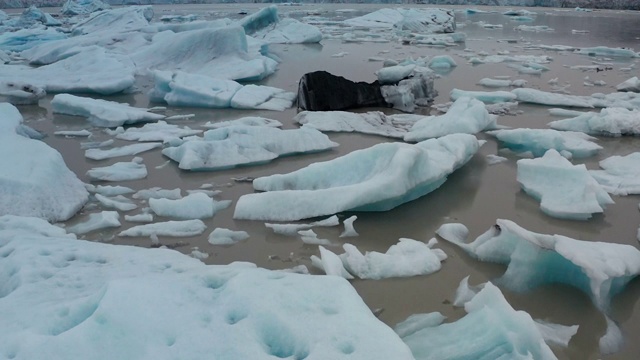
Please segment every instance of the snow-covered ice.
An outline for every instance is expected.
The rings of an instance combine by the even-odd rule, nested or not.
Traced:
[[[517,179],[526,193],[540,201],[540,209],[548,215],[557,218],[579,220],[587,220],[595,213],[603,213],[605,206],[614,203],[606,191],[595,180],[584,165],[574,165],[554,149],[547,151],[543,157],[534,159],[522,159],[517,161]]]
[[[56,113],[86,117],[89,122],[95,126],[106,127],[114,127],[141,122],[147,122],[156,121],[164,118],[166,116],[146,111],[147,109],[136,108],[126,104],[106,100],[75,96],[68,94],[58,94],[52,99],[51,104],[53,111]]]
[[[330,140],[327,136],[312,128],[282,130],[278,128],[249,126],[230,126],[206,131],[203,138],[186,141],[179,146],[164,148],[162,154],[179,163],[179,168],[187,170],[220,170],[242,165],[250,165],[268,162],[280,156],[309,152],[316,152],[330,149],[339,145]]]
[[[147,169],[143,162],[142,158],[135,158],[130,162],[120,162],[104,167],[91,168],[87,173],[88,177],[95,180],[112,181],[121,181],[141,179],[147,177]]]
[[[71,226],[66,227],[65,230],[70,233],[80,234],[84,234],[89,232],[106,228],[118,227],[122,225],[119,220],[119,215],[117,211],[101,211],[103,212],[89,214],[86,219],[86,220]]]
[[[330,161],[315,163],[289,174],[268,176],[255,179],[253,183],[254,189],[267,192],[244,195],[237,201],[234,218],[239,219],[288,221],[334,214],[346,210],[363,211],[384,211],[420,197],[436,189],[446,181],[448,175],[469,161],[479,148],[479,142],[473,135],[463,134],[454,134],[435,139],[430,139],[414,145],[399,143],[382,143],[363,150],[359,150]]]
[[[19,135],[16,131],[22,124],[23,119],[18,109],[9,103],[0,103],[0,154],[6,154],[0,158],[0,193],[0,215],[10,214],[14,215],[38,217],[51,221],[63,221],[70,218],[87,202],[89,195],[83,184],[73,172],[67,167],[61,154],[43,142]]]
[[[173,200],[162,198],[158,199],[154,198],[149,198],[149,206],[154,213],[160,216],[182,219],[200,219],[213,217],[219,211],[228,207],[232,201],[228,200],[222,201],[217,201],[202,193],[192,193],[180,199]]]
[[[566,131],[559,131],[548,129],[536,129],[521,128],[517,129],[506,129],[486,132],[495,137],[499,141],[501,145],[517,153],[530,153],[536,157],[542,156],[550,149],[554,149],[564,155],[570,155],[570,157],[579,158],[587,157],[595,155],[602,147],[592,141],[597,139],[580,132]]]
[[[208,238],[208,242],[213,245],[231,245],[249,238],[249,234],[244,231],[234,231],[229,229],[223,228],[216,228],[211,233]]]

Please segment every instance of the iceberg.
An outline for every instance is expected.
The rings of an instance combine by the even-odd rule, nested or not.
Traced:
[[[534,159],[522,159],[517,161],[517,180],[527,194],[540,201],[540,207],[543,212],[552,217],[576,220],[587,220],[595,213],[602,213],[606,205],[614,203],[610,196],[597,182],[584,165],[574,165],[555,150],[551,149],[546,152],[543,157]]]
[[[303,23],[297,20],[290,18],[279,20],[276,6],[272,6],[266,7],[255,13],[247,16],[236,23],[244,28],[246,34],[269,43],[291,44],[292,43],[319,43],[322,39],[322,32],[315,26]]]
[[[66,39],[67,35],[55,30],[51,28],[37,28],[22,28],[16,31],[3,31],[0,35],[0,49],[6,51],[11,51],[22,52],[38,46],[44,44],[58,40]],[[0,30],[4,28],[0,26]]]
[[[136,155],[140,153],[145,152],[157,148],[162,147],[161,143],[153,143],[144,143],[127,145],[113,148],[105,150],[99,149],[87,149],[85,152],[85,157],[94,160],[102,160],[111,158],[124,156],[131,155]]]
[[[159,236],[186,237],[195,236],[203,233],[206,229],[206,225],[199,219],[195,219],[191,220],[169,221],[134,226],[119,233],[118,236],[147,237],[154,235]]]
[[[479,142],[473,135],[463,134],[455,134],[428,140],[414,145],[402,143],[382,143],[363,150],[358,150],[330,161],[315,163],[289,174],[268,176],[255,179],[253,185],[255,189],[266,192],[245,195],[241,196],[236,205],[234,219],[289,221],[334,214],[344,211],[385,211],[422,196],[436,189],[446,181],[448,175],[469,161],[479,148]]]
[[[434,239],[426,243],[402,237],[397,244],[391,246],[386,253],[372,252],[367,252],[363,255],[354,245],[348,244],[343,245],[345,253],[338,256],[347,272],[361,279],[371,279],[376,280],[397,277],[406,277],[430,274],[437,271],[441,268],[441,262],[447,258],[446,254],[441,249],[431,249],[438,242]],[[323,259],[330,251],[321,252],[321,258],[311,259],[315,265],[323,264]]]
[[[243,28],[237,26],[217,28],[207,28],[177,33],[166,31],[156,34],[151,44],[140,49],[131,54],[131,57],[140,71],[151,70],[179,70],[187,73],[211,76],[221,79],[244,81],[258,81],[272,74],[276,70],[277,62],[263,55],[250,54],[247,39]]]
[[[640,79],[636,76],[635,76],[617,85],[616,88],[619,92],[620,91],[640,92]]]
[[[413,64],[406,65],[400,65],[385,67],[379,70],[375,73],[380,84],[395,84],[404,79],[410,76],[414,71],[417,65]]]
[[[147,170],[142,158],[136,157],[130,162],[118,162],[109,166],[93,168],[87,171],[86,175],[93,180],[112,181],[121,181],[142,179],[147,176]]]
[[[7,102],[16,105],[24,105],[37,104],[40,99],[44,98],[46,94],[45,90],[41,87],[27,83],[21,82],[6,81],[0,80],[0,102]]]
[[[325,132],[355,132],[402,139],[410,128],[419,120],[425,116],[405,114],[386,115],[381,112],[374,112],[358,113],[339,111],[301,111],[294,118],[295,121],[302,125],[302,128],[313,128]]]
[[[470,243],[465,243],[469,231],[463,224],[444,224],[436,233],[446,240],[458,245],[471,256],[481,261],[493,262],[507,265],[507,270],[497,282],[514,291],[524,291],[549,283],[560,283],[574,287],[588,294],[598,309],[605,313],[607,320],[607,332],[600,341],[600,350],[607,353],[615,352],[622,342],[620,331],[607,314],[612,297],[622,291],[628,282],[640,274],[640,251],[632,246],[623,244],[577,240],[560,235],[550,235],[535,233],[522,228],[510,220],[497,219],[496,225]]]
[[[99,99],[95,99],[67,94],[58,94],[52,99],[51,104],[54,113],[86,117],[89,122],[95,126],[106,127],[115,127],[127,124],[132,124],[140,122],[145,122],[156,121],[165,118],[165,115],[155,114],[143,109],[132,107],[127,104],[120,103]]]
[[[92,13],[88,18],[77,23],[72,29],[72,34],[76,36],[84,34],[90,34],[100,32],[111,32],[115,29],[120,32],[137,31],[149,25],[150,22],[154,15],[152,6],[124,6],[119,8],[105,10]]]
[[[179,168],[187,170],[218,170],[232,168],[237,166],[258,164],[268,162],[280,156],[309,152],[316,152],[330,149],[339,145],[330,140],[327,136],[312,128],[283,130],[271,127],[241,126],[231,126],[206,131],[202,139],[186,141],[179,146],[164,148],[162,154],[179,163]]]
[[[199,74],[191,74],[183,72],[154,71],[155,85],[149,96],[153,101],[164,102],[172,106],[187,106],[217,108],[260,109],[282,111],[292,106],[297,94],[273,87],[254,85],[242,85],[233,80],[221,79]]]
[[[125,130],[125,132],[117,135],[116,138],[125,140],[146,142],[153,141],[161,141],[165,143],[178,138],[184,138],[182,137],[197,135],[203,132],[202,130],[195,130],[185,126],[182,128],[177,125],[169,124],[165,121],[160,120],[156,123],[149,123],[139,128],[131,127]]]
[[[438,313],[422,314],[414,315],[396,326],[396,330],[411,350],[415,359],[481,359],[485,360],[502,359],[533,359],[546,360],[557,359],[545,341],[545,337],[538,324],[529,314],[523,311],[516,311],[506,300],[498,287],[488,281],[481,290],[463,305],[467,315],[454,322],[442,323],[445,317]],[[568,339],[577,332],[577,325],[569,328]]]
[[[436,69],[440,70],[443,69],[449,69],[457,66],[457,64],[450,55],[439,55],[439,56],[434,56],[430,61],[429,60],[428,67],[435,70]]]
[[[400,31],[408,31],[414,33],[453,33],[456,29],[455,16],[453,10],[439,9],[405,9],[401,8],[393,9],[385,8],[373,12],[366,15],[345,20],[343,23],[349,26],[361,28],[393,29]]]
[[[89,232],[106,228],[118,227],[122,225],[119,221],[119,215],[117,211],[101,211],[103,212],[89,214],[86,219],[86,220],[75,225],[66,227],[65,230],[70,233],[80,234],[84,234]]]
[[[535,129],[521,128],[519,129],[508,129],[489,131],[487,133],[495,137],[499,141],[501,145],[517,153],[530,153],[535,157],[543,156],[548,150],[553,149],[567,157],[580,158],[588,157],[596,154],[603,148],[592,141],[597,139],[580,132],[566,131],[559,131],[548,129]]]
[[[148,249],[44,236],[34,233],[1,230],[0,235],[0,254],[12,254],[0,260],[2,287],[0,302],[0,349],[18,359],[54,358],[124,359],[139,356],[159,359],[168,357],[194,359],[202,357],[263,360],[279,358],[354,360],[413,359],[410,350],[390,328],[378,320],[349,283],[337,277],[301,275],[256,268],[253,264],[205,265],[199,260],[169,249]]]
[[[640,152],[635,152],[624,156],[612,156],[599,162],[599,166],[604,170],[590,170],[590,173],[599,184],[609,193],[623,196],[633,194],[640,194]]]
[[[208,238],[208,242],[213,245],[231,245],[249,238],[249,234],[244,231],[233,231],[228,229],[222,228],[216,228],[211,233]]]
[[[232,201],[228,200],[222,201],[217,201],[202,193],[194,193],[177,200],[161,198],[157,199],[155,198],[149,198],[149,206],[154,213],[160,216],[182,219],[198,219],[211,218],[219,211],[228,207]]]
[[[510,92],[515,96],[515,100],[522,102],[534,103],[551,106],[561,106],[576,107],[593,108],[594,106],[590,98],[589,97],[568,95],[542,91],[540,90],[527,88],[525,89],[515,89]]]
[[[69,220],[88,201],[89,195],[83,184],[73,172],[67,167],[61,154],[43,142],[19,135],[17,131],[23,120],[22,116],[16,107],[7,103],[0,103],[0,154],[4,154],[0,159],[0,195],[0,215],[13,215],[37,217],[53,222]]]
[[[523,87],[527,84],[526,80],[519,79],[515,80],[501,79],[487,78],[483,78],[477,83],[480,85],[486,87],[494,88],[503,87]]]
[[[640,135],[640,110],[628,110],[624,108],[612,108],[603,108],[599,113],[593,112],[587,112],[572,118],[553,121],[549,123],[550,127],[557,130],[582,132],[588,134],[602,136],[618,137],[624,135]]]
[[[304,230],[298,231],[298,235],[300,235],[302,242],[309,245],[319,245],[330,246],[337,245],[328,240],[329,239],[324,239],[318,238],[318,235],[311,229],[307,230]]]
[[[431,116],[425,117],[415,123],[409,132],[404,136],[404,140],[410,142],[415,142],[457,133],[474,134],[489,128],[496,128],[496,116],[490,115],[481,101],[468,97],[461,97],[456,100],[445,114],[438,116]]]
[[[71,16],[78,15],[83,15],[92,13],[98,11],[110,9],[110,5],[99,0],[67,0],[62,7],[60,12],[65,15]]]
[[[4,25],[17,28],[26,28],[33,27],[38,25],[51,26],[59,26],[63,24],[60,21],[54,18],[49,14],[44,12],[36,7],[35,5],[31,5],[31,6],[24,10],[19,17],[8,20],[4,22]]]

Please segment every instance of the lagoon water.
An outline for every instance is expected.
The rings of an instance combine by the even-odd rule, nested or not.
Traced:
[[[617,58],[605,59],[570,53],[534,49],[536,45],[605,46],[638,48],[640,43],[640,14],[620,11],[582,12],[564,9],[530,8],[538,14],[529,22],[515,21],[501,14],[506,8],[482,7],[489,14],[466,14],[461,7],[455,7],[458,30],[467,34],[467,42],[451,47],[403,45],[400,39],[384,32],[363,42],[342,42],[341,31],[333,22],[362,15],[383,7],[378,5],[324,4],[279,7],[280,14],[318,25],[327,36],[319,45],[270,45],[270,51],[281,59],[278,72],[260,83],[295,92],[299,78],[309,71],[324,70],[357,81],[375,81],[374,73],[383,63],[369,58],[401,59],[411,57],[450,55],[459,65],[436,80],[436,104],[448,102],[451,89],[491,91],[476,84],[482,77],[505,76],[529,81],[527,87],[550,91],[549,80],[557,78],[559,84],[570,84],[566,91],[574,95],[614,92],[617,84],[638,74],[637,59]],[[488,166],[486,155],[499,154],[498,143],[490,136],[479,133],[478,138],[489,140],[468,164],[454,173],[442,187],[430,194],[387,212],[358,214],[354,225],[360,236],[346,239],[339,238],[343,226],[314,229],[320,237],[341,244],[348,240],[362,251],[385,251],[403,237],[426,241],[435,236],[435,230],[444,223],[459,222],[467,225],[472,239],[493,225],[498,218],[511,219],[528,230],[549,234],[560,234],[578,239],[638,245],[636,234],[640,221],[639,196],[613,197],[616,203],[607,207],[604,213],[583,222],[551,218],[540,211],[538,202],[524,193],[516,181],[516,155],[505,155],[508,161]],[[318,247],[304,244],[299,238],[278,235],[258,221],[239,221],[232,218],[235,203],[241,195],[254,192],[249,182],[235,182],[233,178],[262,176],[293,171],[314,162],[324,161],[392,139],[352,133],[335,133],[328,136],[341,146],[329,152],[280,158],[268,164],[213,172],[189,172],[180,170],[174,162],[161,166],[167,162],[158,149],[141,154],[150,173],[146,179],[119,183],[137,190],[155,187],[189,190],[209,184],[221,192],[215,199],[233,201],[231,206],[205,221],[209,229],[201,236],[186,238],[160,238],[160,243],[189,254],[195,247],[211,255],[204,262],[212,264],[227,264],[234,261],[248,261],[269,269],[281,269],[303,264],[311,268],[310,255],[318,255]],[[611,314],[622,330],[625,341],[622,351],[612,355],[598,354],[598,339],[605,333],[605,318],[582,292],[563,285],[545,286],[524,294],[502,290],[514,309],[527,311],[535,318],[566,325],[581,325],[567,349],[553,348],[560,359],[637,359],[640,355],[640,345],[636,340],[640,333],[640,280],[636,279],[613,301]],[[392,327],[412,314],[439,311],[452,321],[464,315],[464,311],[451,305],[456,286],[468,274],[473,285],[501,276],[506,267],[478,262],[444,240],[437,245],[449,255],[439,272],[430,275],[401,279],[351,281],[370,309],[382,309],[380,319]],[[82,118],[51,113],[49,94],[38,106],[20,106],[26,124],[48,135],[44,141],[62,153],[69,168],[85,182],[91,182],[84,173],[91,168],[129,160],[124,158],[96,161],[86,159],[79,143],[87,139],[55,136],[53,131],[89,129],[93,132],[92,142],[113,138],[99,129],[93,128]],[[198,129],[208,121],[221,121],[247,116],[261,116],[281,121],[285,128],[297,128],[292,119],[297,112],[295,108],[281,112],[201,109],[170,107],[167,114],[196,114],[193,118],[172,122]],[[465,56],[482,51],[492,54],[507,51],[512,55],[551,55],[550,70],[538,75],[519,74],[505,63],[469,65]],[[160,16],[195,14],[207,19],[226,17],[240,19],[239,8],[253,13],[262,7],[255,4],[229,5],[206,5],[155,6],[155,22]],[[547,123],[555,119],[545,106],[519,104],[519,115],[498,117],[498,123],[511,127],[547,128]],[[599,161],[612,155],[626,155],[640,149],[640,138],[600,138],[598,142],[604,148],[596,157],[572,161],[597,170]],[[118,238],[117,233],[136,224],[123,221],[123,226],[115,230],[96,231],[81,237],[89,240],[149,247],[152,243],[150,238]],[[215,246],[207,243],[207,236],[216,226],[249,232],[250,239],[231,246]],[[146,94],[152,84],[149,79],[139,77],[137,86],[141,92],[104,98],[141,107],[163,105],[150,103]],[[611,63],[610,70],[595,72],[568,68],[575,65],[593,65],[594,61]],[[545,25],[555,30],[550,32],[517,31],[519,25]],[[89,205],[66,224],[71,225],[83,219],[84,215],[102,210]],[[494,30],[479,26],[479,22],[504,25]],[[605,86],[585,86],[587,76],[589,81],[605,81]],[[421,107],[417,112],[427,114],[435,111]],[[362,109],[357,111],[377,110],[394,113],[391,109]],[[126,145],[126,141],[116,140],[114,145]],[[342,220],[354,214],[339,214]],[[137,200],[140,208],[147,205]]]

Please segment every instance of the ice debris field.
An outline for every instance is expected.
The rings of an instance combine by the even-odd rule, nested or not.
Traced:
[[[304,5],[252,6],[111,6],[98,0],[67,0],[62,8],[0,11],[0,207],[0,359],[554,359],[637,358],[640,310],[636,309],[640,268],[638,198],[640,191],[640,81],[636,75],[639,56],[626,40],[611,44],[599,37],[586,38],[590,28],[553,29],[559,18],[572,25],[601,21],[639,22],[636,13],[602,12],[603,19],[579,9],[522,9],[419,6],[412,8]],[[575,45],[554,43],[554,35]]]

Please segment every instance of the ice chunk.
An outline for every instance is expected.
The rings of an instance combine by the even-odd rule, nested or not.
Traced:
[[[280,156],[299,153],[323,151],[339,146],[319,131],[310,128],[285,130],[269,127],[241,126],[232,126],[206,131],[203,139],[187,141],[176,147],[165,148],[162,153],[179,164],[180,169],[195,170],[218,170],[230,168],[241,165],[250,165],[268,162]]]
[[[449,69],[457,66],[457,64],[450,55],[440,55],[439,56],[435,56],[429,61],[428,66],[429,68],[434,69]]]
[[[436,189],[445,182],[448,175],[466,163],[478,150],[479,144],[475,136],[464,134],[455,134],[436,139],[432,139],[413,145],[401,143],[385,143],[376,145],[367,149],[359,150],[330,161],[312,164],[304,168],[288,174],[263,177],[253,180],[254,189],[267,192],[244,195],[238,200],[234,215],[235,219],[270,220],[288,221],[333,214],[346,210],[363,211],[385,211],[422,196]]]
[[[517,311],[513,309],[496,286],[488,282],[481,291],[465,304],[467,315],[455,322],[439,324],[442,320],[441,315],[437,313],[433,315],[432,321],[424,321],[422,328],[413,327],[412,332],[403,337],[403,341],[408,345],[416,359],[443,359],[447,358],[466,359],[557,359],[546,343],[537,325],[529,314],[523,311]],[[397,326],[402,328],[408,326],[406,322]],[[493,324],[489,328],[485,324]],[[475,341],[468,341],[471,337]]]
[[[268,31],[259,31],[251,36],[269,43],[283,44],[312,43],[319,43],[323,38],[322,33],[318,27],[309,24],[303,23],[297,20],[290,18],[285,18],[276,23],[273,28],[270,27]]]
[[[517,96],[510,92],[504,91],[495,91],[491,92],[477,91],[468,91],[457,89],[453,89],[450,94],[450,98],[454,101],[464,97],[471,98],[487,103],[491,104],[495,103],[510,102],[516,100]]]
[[[40,141],[27,138],[16,133],[17,128],[22,124],[23,119],[17,108],[7,103],[0,103],[0,154],[4,154],[0,159],[0,215],[13,215],[37,217],[53,222],[66,220],[70,218],[87,202],[89,195],[83,184],[74,173],[69,170],[59,152]]]
[[[517,162],[517,179],[525,192],[541,202],[540,206],[542,211],[552,217],[577,220],[587,220],[595,213],[604,213],[604,206],[614,203],[612,199],[590,174],[584,165],[573,165],[558,152],[552,149],[546,152],[543,157],[535,159],[522,159]]]
[[[249,238],[249,234],[244,231],[234,231],[224,228],[216,228],[211,233],[208,238],[208,242],[213,245],[231,245]]]
[[[625,156],[612,156],[601,161],[599,164],[603,170],[591,170],[590,173],[601,186],[608,192],[612,194],[619,195],[640,194],[640,152],[635,152]]]
[[[201,234],[206,230],[206,226],[200,219],[195,219],[193,220],[171,221],[154,223],[135,226],[123,231],[118,234],[118,236],[149,236],[153,235],[160,236],[187,237]]]
[[[592,112],[586,112],[575,117],[567,119],[550,122],[548,125],[554,129],[561,130],[578,131],[593,135],[605,136],[640,135],[640,110],[629,110],[622,108],[612,108],[603,108],[600,113]]]
[[[114,211],[101,211],[103,212],[89,214],[86,220],[80,223],[70,226],[66,227],[66,231],[77,234],[84,234],[93,231],[106,228],[117,227],[121,226],[119,220],[119,216],[118,212]]]
[[[564,131],[558,131],[547,129],[533,129],[521,128],[519,129],[497,130],[486,132],[500,140],[500,144],[517,153],[530,152],[533,156],[538,157],[542,156],[548,149],[554,149],[561,153],[565,152],[569,152],[572,157],[579,158],[587,157],[595,155],[602,147],[592,142],[597,139],[580,132]]]
[[[424,328],[429,327],[433,327],[439,325],[447,318],[441,314],[437,312],[433,313],[423,314],[414,314],[410,316],[405,320],[394,327],[394,331],[402,338],[406,337]]]
[[[318,268],[324,271],[327,275],[334,276],[342,277],[346,279],[353,279],[353,277],[344,267],[341,259],[337,255],[330,251],[325,249],[322,245],[319,246],[320,254],[320,258],[314,255],[311,256],[311,260],[313,265]]]
[[[123,7],[96,12],[86,19],[74,25],[72,31],[74,35],[89,34],[104,31],[112,32],[116,29],[121,32],[130,31],[136,31],[148,26],[154,14],[152,6],[123,6]]]
[[[143,143],[139,144],[134,144],[117,147],[105,150],[99,149],[89,149],[85,151],[85,157],[94,160],[102,160],[117,157],[125,156],[130,155],[135,155],[144,152],[157,148],[162,147],[162,143]]]
[[[321,131],[334,132],[355,132],[378,135],[389,137],[402,139],[410,128],[420,119],[424,116],[404,114],[386,115],[381,112],[374,112],[358,113],[338,111],[302,111],[295,116],[294,120],[303,125],[303,129],[310,127]]]
[[[104,196],[100,194],[95,194],[95,198],[104,206],[110,208],[114,208],[121,211],[129,211],[137,208],[137,205],[135,204],[129,199],[121,195],[113,196],[115,197],[110,197]]]
[[[622,48],[611,48],[603,46],[598,46],[596,47],[592,47],[582,48],[576,51],[576,53],[592,56],[618,57],[629,58],[635,58],[640,57],[639,54],[630,49]]]
[[[153,216],[152,214],[148,214],[142,213],[144,214],[130,215],[126,215],[124,216],[125,220],[131,222],[135,222],[148,223],[153,221]]]
[[[519,79],[517,80],[500,79],[488,78],[483,78],[477,83],[480,85],[486,87],[494,88],[503,87],[522,87],[526,85],[527,81]]]
[[[107,4],[99,0],[67,0],[62,7],[61,12],[62,14],[70,16],[79,15],[89,14],[94,12],[103,10],[110,9],[110,5]]]
[[[81,130],[66,130],[58,131],[54,132],[55,135],[69,137],[88,137],[92,135],[93,134],[89,131],[85,129]]]
[[[147,177],[147,171],[146,167],[142,162],[142,158],[135,158],[130,162],[119,162],[109,166],[93,168],[87,172],[87,176],[94,180],[113,181],[120,181],[141,179]]]
[[[258,109],[279,111],[283,111],[292,106],[293,102],[296,98],[296,94],[291,92],[287,92],[281,89],[273,87],[255,85],[249,84],[251,85],[246,85],[239,89],[232,98],[230,104],[232,108],[241,109]]]
[[[334,245],[330,240],[326,239],[322,239],[318,238],[317,234],[311,229],[307,230],[302,230],[297,232],[301,236],[301,240],[306,244],[313,245],[319,245],[330,246]]]
[[[122,186],[100,185],[99,185],[95,187],[95,192],[105,196],[112,196],[129,194],[134,192],[134,190],[130,188]]]
[[[344,220],[343,223],[345,230],[341,233],[340,237],[352,237],[359,236],[354,227],[353,224],[357,217],[358,216],[354,215]]]
[[[536,324],[543,338],[547,344],[553,344],[564,347],[567,347],[572,337],[577,333],[578,329],[578,325],[571,326],[567,326],[556,324],[550,323],[540,320],[536,319]]]
[[[635,76],[617,85],[616,88],[619,91],[623,91],[640,92],[640,79],[636,76]]]
[[[51,224],[47,221],[43,219],[34,217],[27,217],[11,215],[2,215],[0,218],[0,232],[6,236],[14,236],[27,234],[38,235],[46,237],[50,237],[63,238],[63,237],[75,239],[77,235],[73,234],[67,234],[65,229]]]
[[[511,91],[516,96],[515,100],[525,102],[554,106],[562,106],[579,107],[590,108],[594,107],[589,97],[575,96],[542,91],[534,89],[527,88],[525,89],[515,89]]]
[[[36,7],[35,5],[31,5],[31,6],[24,10],[19,17],[10,19],[4,22],[4,26],[5,25],[18,28],[28,28],[36,25],[55,26],[59,26],[63,24],[60,21],[54,18],[49,14],[44,12]]]
[[[489,165],[495,165],[495,164],[507,161],[508,159],[504,157],[491,154],[489,154],[486,156],[487,162]]]
[[[16,105],[20,105],[37,104],[39,100],[45,97],[46,93],[42,87],[22,82],[8,81],[0,80],[0,102],[7,102]]]
[[[415,142],[457,133],[474,134],[483,130],[496,127],[496,116],[490,115],[481,101],[468,97],[462,97],[457,99],[444,115],[426,117],[416,122],[408,133],[404,137],[405,141]]]
[[[380,87],[380,91],[386,103],[391,105],[397,109],[406,112],[413,112],[417,104],[423,106],[432,102],[435,97],[438,94],[434,87],[434,83],[435,75],[429,72],[416,73],[411,78],[402,80],[396,85],[384,85]]]
[[[165,199],[157,199],[153,198],[149,199],[149,206],[153,212],[160,216],[182,219],[200,219],[213,217],[219,211],[228,207],[231,202],[230,200],[222,201],[217,201],[202,193],[194,193],[177,200]]]
[[[467,276],[461,281],[456,291],[454,299],[452,303],[455,306],[461,307],[465,304],[473,299],[477,294],[477,293],[481,291],[484,286],[484,284],[477,286],[470,286],[468,282],[469,276]]]
[[[213,123],[209,121],[203,125],[203,127],[212,129],[230,126],[242,125],[245,126],[257,126],[278,127],[282,127],[283,124],[279,121],[271,119],[260,117],[255,117],[251,116],[249,117],[245,117],[233,120],[223,121]]]
[[[160,141],[167,142],[173,139],[178,138],[195,135],[202,133],[202,130],[195,130],[185,126],[186,127],[181,128],[177,125],[167,123],[161,120],[156,123],[149,123],[140,128],[135,128],[133,127],[129,128],[123,133],[116,135],[116,138],[125,140],[136,141]]]
[[[265,226],[272,229],[275,233],[284,235],[289,236],[293,236],[297,235],[300,230],[305,230],[310,229],[317,226],[335,226],[339,225],[339,221],[338,216],[334,215],[326,219],[306,224],[281,224],[265,223]]]
[[[159,188],[160,187],[154,187],[149,189],[144,189],[137,192],[132,196],[135,199],[141,199],[145,200],[154,199],[165,199],[176,200],[182,198],[181,192],[180,188],[171,189],[171,190]]]
[[[66,94],[58,94],[52,99],[51,104],[54,112],[59,113],[86,117],[89,122],[96,126],[105,127],[113,127],[140,122],[156,121],[164,118],[164,115],[149,112],[145,109],[132,107],[127,104],[119,103],[105,100],[82,97]]]
[[[380,84],[395,84],[411,75],[417,65],[411,64],[407,65],[399,65],[387,67],[381,69],[376,71],[376,75]]]
[[[384,28],[410,31],[416,33],[450,33],[455,32],[456,27],[455,18],[453,10],[443,9],[404,9],[400,8],[394,9],[385,8],[373,12],[363,16],[345,20],[344,23],[349,26],[357,27],[376,28]]]

